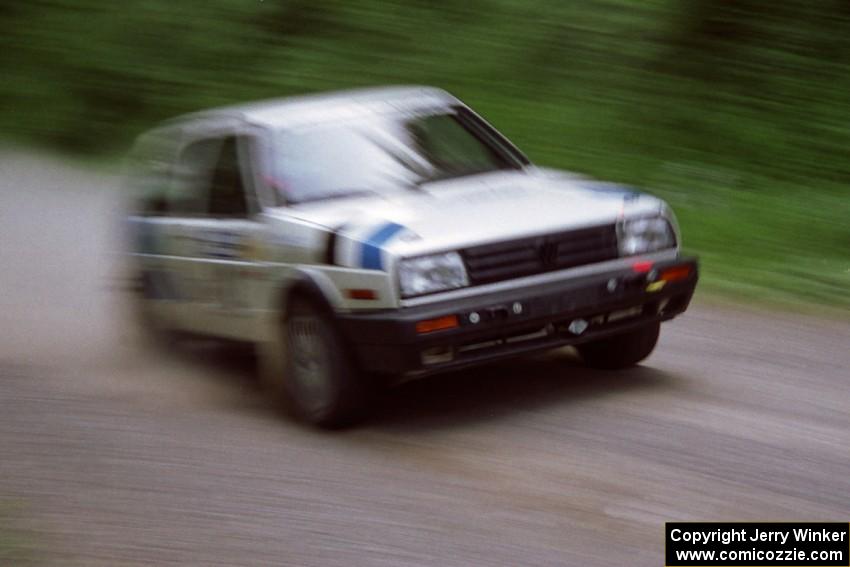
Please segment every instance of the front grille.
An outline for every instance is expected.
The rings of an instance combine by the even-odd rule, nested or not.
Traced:
[[[610,260],[619,257],[615,224],[610,224],[559,233],[473,247],[461,251],[465,262],[471,285],[494,282]]]

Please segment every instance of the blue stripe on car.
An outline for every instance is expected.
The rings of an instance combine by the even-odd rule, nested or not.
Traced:
[[[631,187],[621,185],[613,183],[601,182],[582,183],[583,188],[590,190],[598,194],[608,195],[616,198],[633,199],[641,196],[641,192]]]
[[[361,267],[369,269],[383,269],[383,265],[381,255],[381,246],[405,227],[396,223],[388,223],[383,225],[368,238],[363,244],[361,254]]]

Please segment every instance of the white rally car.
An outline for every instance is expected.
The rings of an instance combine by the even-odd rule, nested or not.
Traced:
[[[574,344],[587,365],[609,368],[627,367],[649,356],[657,341],[660,323],[685,311],[697,282],[697,262],[680,256],[678,230],[673,214],[663,201],[627,188],[534,166],[514,145],[454,96],[435,88],[405,87],[365,90],[270,101],[197,113],[174,119],[141,136],[131,157],[130,187],[141,197],[129,220],[132,242],[131,258],[143,315],[154,328],[185,331],[256,343],[263,372],[301,419],[324,426],[344,424],[360,414],[376,382],[427,375],[539,350]]]

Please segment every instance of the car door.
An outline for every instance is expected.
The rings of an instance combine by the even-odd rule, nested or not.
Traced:
[[[195,304],[201,294],[198,289],[194,259],[197,255],[196,245],[189,236],[192,221],[203,216],[206,208],[208,177],[217,154],[215,145],[191,143],[181,148],[172,148],[168,159],[162,156],[154,162],[144,165],[143,172],[135,177],[132,189],[141,194],[142,208],[130,218],[134,256],[138,259],[140,281],[144,297],[160,319],[177,328],[190,328],[194,318]],[[177,131],[170,133],[169,139],[179,140],[181,133]]]
[[[267,264],[264,260],[264,225],[256,219],[260,209],[251,174],[251,154],[254,138],[245,134],[228,134],[219,138],[217,158],[210,177],[205,216],[192,224],[192,237],[197,247],[197,266],[198,288],[204,291],[203,299],[199,304],[198,322],[202,322],[206,330],[220,336],[251,340],[256,335],[256,322],[261,306],[261,288],[267,276]]]

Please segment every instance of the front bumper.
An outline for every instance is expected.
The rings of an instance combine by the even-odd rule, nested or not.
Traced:
[[[339,316],[341,330],[350,343],[361,366],[365,371],[410,376],[419,376],[452,370],[526,353],[590,341],[633,329],[652,322],[668,320],[685,311],[699,279],[696,259],[678,259],[647,266],[637,262],[633,267],[560,281],[398,310]],[[455,315],[460,325],[454,328],[424,333],[417,333],[417,322]],[[678,273],[678,279],[667,281],[659,280],[659,275]]]

